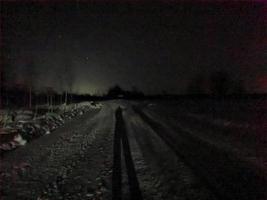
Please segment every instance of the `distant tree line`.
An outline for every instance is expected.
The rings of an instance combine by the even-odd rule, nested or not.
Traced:
[[[74,74],[72,70],[72,61],[68,58],[64,58],[62,66],[56,70],[55,70],[52,77],[59,87],[59,91],[55,91],[54,87],[44,87],[40,88],[36,87],[41,76],[40,69],[37,70],[37,64],[32,59],[28,59],[20,68],[16,68],[12,67],[6,55],[5,57],[4,62],[1,63],[0,72],[0,108],[10,106],[15,106],[26,107],[32,110],[32,106],[38,104],[45,104],[49,105],[62,104],[67,104],[74,100],[72,96],[73,96],[72,91],[74,80]]]
[[[187,89],[187,94],[196,94],[194,95],[208,94],[214,96],[236,95],[239,95],[246,94],[244,83],[242,79],[235,79],[227,72],[222,70],[220,71],[216,71],[212,73],[208,76],[204,76],[203,74],[198,74],[193,77],[190,82]]]
[[[105,99],[101,96],[92,95],[88,94],[77,94],[73,93],[65,92],[64,91],[60,93],[56,91],[51,87],[47,87],[42,89],[43,90],[36,91],[38,90],[32,90],[31,93],[31,98],[29,98],[29,91],[27,87],[19,86],[15,86],[17,87],[4,87],[1,94],[2,106],[8,108],[8,107],[12,108],[17,107],[22,108],[20,107],[31,109],[35,109],[36,104],[37,105],[45,105],[48,107],[52,107],[56,105],[68,104],[72,103],[76,103],[84,101],[89,101],[102,100]],[[68,95],[65,94],[68,93]]]
[[[22,73],[19,74],[6,64],[6,68],[0,67],[0,107],[26,107],[32,110],[35,105],[45,105],[50,106],[62,104],[66,105],[73,102],[93,100],[122,99],[155,99],[174,98],[184,96],[184,95],[167,94],[167,92],[163,92],[160,94],[146,96],[141,90],[136,87],[133,87],[129,90],[124,89],[118,85],[109,88],[106,94],[99,96],[87,94],[83,95],[75,94],[72,90],[74,81],[72,61],[64,58],[62,66],[58,72],[55,72],[55,79],[59,86],[56,91],[53,87],[45,87],[37,89],[36,87],[36,81],[41,76],[37,72],[36,67],[36,63],[30,60],[27,62],[23,68]],[[185,96],[195,95],[196,96],[206,95],[214,97],[232,95],[242,95],[247,94],[245,88],[244,83],[242,79],[235,79],[227,72],[222,70],[220,71],[216,71],[208,75],[196,74],[189,82]],[[14,80],[23,80],[17,82]]]
[[[10,87],[3,87],[1,97],[2,103],[4,107],[22,107],[30,109],[34,109],[35,105],[46,105],[49,107],[56,105],[76,103],[83,101],[89,101],[114,99],[118,98],[129,99],[142,99],[145,97],[144,93],[140,91],[135,87],[132,88],[132,90],[123,90],[120,86],[116,85],[112,87],[108,90],[106,94],[100,96],[87,94],[79,94],[71,93],[66,91],[59,92],[55,91],[52,87],[45,87],[40,90],[29,90],[29,87],[25,85],[17,85]]]
[[[119,85],[112,86],[114,87],[109,88],[107,94],[104,96],[107,98],[111,98],[111,99],[115,98],[132,99],[140,99],[145,97],[144,93],[135,87],[132,87],[132,90],[126,90],[122,89]]]

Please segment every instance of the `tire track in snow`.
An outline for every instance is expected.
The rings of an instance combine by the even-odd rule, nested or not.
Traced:
[[[148,124],[157,135],[184,161],[207,186],[215,195],[219,200],[264,200],[266,191],[263,189],[266,185],[266,181],[257,171],[252,169],[248,164],[236,159],[235,157],[217,149],[216,148],[194,138],[184,132],[174,133],[169,129],[168,129],[159,122],[152,119],[143,112],[138,107],[133,107],[134,111],[141,117],[144,122]]]

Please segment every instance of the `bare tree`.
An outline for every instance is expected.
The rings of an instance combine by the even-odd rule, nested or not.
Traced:
[[[73,87],[74,80],[73,67],[72,61],[71,61],[68,57],[65,61],[63,68],[63,77],[65,88],[64,86],[65,92],[65,98],[64,102],[66,105],[70,102],[68,102],[69,96],[69,94],[71,94]]]
[[[1,72],[0,77],[1,81],[0,85],[1,89],[1,104],[6,105],[10,104],[9,103],[9,97],[8,92],[7,92],[11,82],[11,80],[14,80],[15,78],[13,70],[10,65],[9,66],[6,62],[5,67],[2,68],[0,74]]]
[[[11,64],[11,58],[9,57],[10,51],[10,49],[6,49],[3,53],[0,54],[0,109],[4,104],[8,104],[9,100],[7,89],[11,84],[12,83],[14,83],[14,78],[15,80],[16,76],[14,69]]]
[[[32,60],[30,61],[25,65],[24,72],[24,76],[26,85],[28,89],[28,108],[31,109],[32,107],[32,96],[33,86],[34,80],[37,74],[36,71],[35,66],[33,61]]]
[[[49,111],[52,112],[53,110],[53,105],[55,105],[55,101],[54,101],[56,93],[54,89],[52,88],[54,87],[52,87],[46,86],[48,87],[43,87],[42,90],[42,92],[46,99],[46,105]]]
[[[58,72],[57,75],[57,79],[59,88],[60,96],[60,101],[59,101],[61,105],[63,103],[63,99],[64,93],[65,92],[64,89],[64,84],[63,86],[64,80],[64,76],[62,72]]]

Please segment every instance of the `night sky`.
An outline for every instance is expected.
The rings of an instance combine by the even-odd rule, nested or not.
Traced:
[[[86,3],[82,2],[70,3],[44,1],[35,3],[2,2],[1,9],[1,42],[5,68],[14,74],[10,80],[10,84],[25,82],[25,67],[31,65],[34,69],[34,80],[36,89],[51,86],[59,91],[63,88],[59,80],[65,66],[70,66],[73,82],[73,91],[81,93],[103,94],[111,85],[118,84],[126,89],[130,89],[134,86],[149,94],[160,93],[164,90],[168,92],[181,94],[185,93],[190,82],[197,76],[207,77],[215,71],[227,71],[233,80],[242,80],[248,92],[267,92],[267,28],[266,24],[267,14],[266,4],[262,3],[211,3],[207,2],[191,3],[139,3],[121,3],[117,2],[109,3]]]

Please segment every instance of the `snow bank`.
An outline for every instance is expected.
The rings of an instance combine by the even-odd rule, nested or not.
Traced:
[[[58,112],[47,112],[43,115],[35,117],[33,111],[27,110],[19,110],[15,112],[9,113],[2,110],[0,117],[0,153],[14,149],[19,146],[26,145],[27,141],[29,141],[40,136],[50,134],[52,131],[61,126],[65,123],[65,121],[73,118],[77,116],[82,115],[87,112],[93,109],[100,109],[102,106],[102,104],[94,102],[83,102],[78,104],[61,105],[57,107]]]

